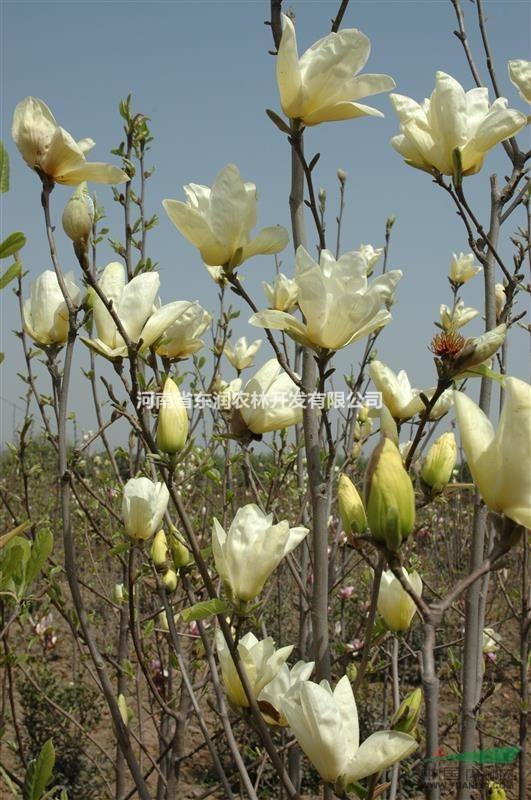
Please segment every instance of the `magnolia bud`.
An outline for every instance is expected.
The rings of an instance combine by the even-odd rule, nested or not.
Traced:
[[[392,718],[390,724],[390,729],[401,732],[411,734],[415,731],[420,715],[422,700],[422,689],[419,687],[406,696]]]
[[[180,539],[174,534],[170,534],[170,548],[175,569],[183,568],[189,565],[191,561],[190,553],[188,549]]]
[[[94,203],[88,192],[86,182],[82,182],[78,186],[65,207],[62,218],[62,223],[65,234],[74,242],[87,242],[91,234],[94,217]]]
[[[347,533],[358,534],[363,533],[367,527],[367,520],[362,500],[356,488],[350,479],[346,475],[342,474],[339,479],[338,492],[338,501],[339,511],[344,531]]]
[[[347,179],[347,174],[343,169],[339,168],[337,170],[337,177],[339,181],[342,185],[344,185]]]
[[[168,549],[168,542],[164,530],[160,530],[155,536],[152,543],[150,552],[153,563],[158,568],[164,570],[169,566],[170,558],[170,553]]]
[[[129,725],[130,718],[132,717],[132,712],[128,707],[125,698],[123,694],[119,694],[117,700],[118,708],[123,722],[126,727]]]
[[[410,477],[404,467],[398,448],[388,436],[384,435],[372,455],[367,469],[365,487],[365,505],[368,523],[372,535],[377,541],[384,542],[390,551],[396,552],[412,532],[415,521],[415,497]]]
[[[175,571],[169,568],[162,577],[162,581],[167,591],[171,592],[175,591],[177,584],[177,575]]]
[[[112,598],[113,602],[119,605],[123,603],[126,598],[126,592],[124,592],[124,585],[120,583],[121,584],[116,584],[113,588],[112,594]]]
[[[171,378],[167,378],[164,385],[158,422],[156,441],[157,448],[164,453],[173,454],[183,449],[188,436],[189,424],[187,412],[179,389]]]
[[[431,446],[426,457],[423,462],[420,474],[422,482],[427,486],[429,494],[433,496],[441,493],[448,483],[450,479],[457,460],[457,447],[454,434],[450,431],[441,435]]]

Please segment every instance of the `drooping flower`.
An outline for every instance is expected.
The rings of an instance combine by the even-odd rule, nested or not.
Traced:
[[[454,392],[454,402],[461,439],[473,480],[488,508],[502,514],[527,528],[531,528],[531,388],[528,383],[513,377],[505,379],[504,403],[496,432],[488,418],[475,402],[461,392]]]
[[[145,477],[128,480],[124,487],[122,507],[122,516],[126,533],[131,538],[137,540],[147,540],[159,530],[169,499],[169,492],[166,485],[160,482],[156,483]]]
[[[256,186],[252,183],[244,183],[236,166],[230,163],[217,176],[211,189],[206,186],[191,183],[184,186],[187,202],[170,199],[161,201],[170,219],[184,237],[198,248],[205,264],[214,267],[235,268],[254,255],[277,253],[284,249],[288,241],[287,231],[281,226],[273,226],[262,229],[255,238],[251,240],[251,232],[256,223]]]
[[[285,115],[293,119],[300,119],[304,125],[311,126],[323,122],[344,120],[366,115],[383,116],[377,109],[356,102],[360,99],[393,89],[395,85],[394,79],[386,75],[366,74],[356,75],[366,64],[370,51],[370,40],[357,29],[344,29],[336,33],[331,33],[318,41],[299,59],[294,25],[287,15],[282,15],[283,30],[277,57],[277,79],[282,107]]]
[[[47,270],[40,274],[36,280],[30,285],[30,297],[24,301],[23,311],[24,331],[40,346],[54,345],[64,345],[67,339],[69,330],[68,311],[55,271]],[[80,297],[80,289],[75,285],[73,272],[64,275],[64,281],[67,291],[74,306],[78,305]]]
[[[39,170],[60,184],[76,185],[84,181],[109,184],[115,184],[130,180],[127,174],[118,167],[104,163],[87,162],[85,156],[95,145],[92,139],[86,138],[76,142],[70,134],[58,125],[49,108],[42,100],[32,97],[27,97],[16,106],[12,126],[12,137],[20,153],[30,168]]]
[[[299,397],[299,390],[288,374],[280,366],[277,359],[273,358],[266,362],[247,383],[237,398],[233,398],[233,427],[235,434],[241,426],[254,434],[258,435],[282,429],[302,422],[302,401]]]
[[[233,346],[229,341],[224,346],[223,352],[233,367],[239,372],[248,367],[252,366],[254,362],[254,357],[262,343],[262,339],[257,339],[248,346],[246,337],[244,336],[238,339]]]
[[[252,316],[249,322],[254,325],[272,329],[284,330],[294,340],[313,349],[337,350],[364,337],[387,324],[391,318],[389,311],[381,307],[391,305],[394,299],[394,292],[403,272],[397,270],[388,272],[369,283],[367,279],[368,266],[366,257],[357,250],[345,254],[336,261],[330,251],[322,250],[318,265],[303,247],[297,248],[295,280],[298,287],[298,305],[305,318],[305,323],[290,314],[275,310],[262,311]]]
[[[459,151],[462,175],[471,175],[479,172],[487,153],[492,147],[517,133],[527,122],[526,117],[517,110],[509,108],[506,98],[498,98],[489,107],[488,90],[482,86],[466,92],[454,78],[440,70],[436,75],[436,85],[431,97],[420,105],[409,97],[391,93],[390,99],[400,123],[400,134],[391,139],[391,144],[410,165],[431,173],[436,172],[452,176],[456,173],[455,149]]]
[[[258,697],[265,686],[270,683],[277,674],[293,650],[293,645],[286,646],[275,650],[274,641],[270,636],[263,640],[258,640],[250,631],[240,639],[237,649],[250,684],[254,696]],[[218,628],[215,638],[217,651],[222,673],[223,682],[228,699],[236,707],[248,707],[249,703],[236,669],[235,665],[222,632]]]
[[[308,681],[297,682],[284,697],[282,707],[290,727],[300,746],[325,781],[334,782],[340,778],[347,784],[379,772],[410,755],[418,746],[414,738],[404,733],[396,731],[381,731],[371,735],[360,746],[358,715],[356,703],[348,677],[343,675],[333,691],[326,680],[318,684]]]
[[[296,281],[289,279],[281,273],[278,273],[272,285],[266,282],[262,282],[262,287],[270,308],[275,310],[289,312],[293,311],[297,304],[298,294],[298,287]]]
[[[159,355],[172,360],[182,359],[197,352],[204,346],[204,342],[199,338],[209,326],[212,316],[202,308],[198,302],[180,301],[182,310],[169,327],[165,329],[159,342],[156,347],[156,351]]]
[[[378,611],[388,628],[395,632],[404,632],[409,628],[417,607],[413,600],[403,588],[399,581],[389,569],[382,573],[377,604]],[[422,580],[415,570],[408,574],[405,568],[402,568],[402,573],[416,594],[420,596],[422,592]]]
[[[297,547],[309,532],[305,527],[290,528],[286,519],[273,525],[273,515],[262,512],[259,507],[249,503],[238,510],[227,533],[215,518],[213,522],[212,541],[213,555],[218,572],[231,596],[244,602],[253,600],[260,594],[266,581],[285,556]]]
[[[521,97],[530,104],[531,102],[531,61],[519,59],[520,60],[512,60],[508,62],[509,77],[511,81],[517,88]]]
[[[150,272],[139,274],[126,283],[124,266],[117,262],[111,262],[104,270],[98,282],[100,288],[108,300],[112,301],[114,311],[131,341],[137,343],[142,340],[141,351],[146,349],[156,342],[159,338],[192,303],[178,301],[156,308],[155,303],[160,284],[160,278],[157,272]],[[127,356],[127,347],[110,313],[101,299],[96,295],[93,302],[93,316],[98,336],[94,339],[81,337],[82,341],[93,350],[110,360]]]
[[[482,270],[481,266],[474,265],[474,254],[466,254],[460,253],[458,257],[454,252],[450,267],[450,280],[457,285],[461,285],[467,282]]]

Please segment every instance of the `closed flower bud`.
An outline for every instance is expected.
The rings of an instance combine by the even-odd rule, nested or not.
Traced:
[[[176,569],[182,568],[188,566],[192,560],[188,549],[175,534],[171,534],[170,539],[170,548],[175,568]]]
[[[496,315],[496,320],[499,321],[500,320],[507,301],[507,297],[504,285],[498,282],[495,286],[495,293]]]
[[[124,590],[124,585],[120,583],[114,585],[112,593],[112,598],[113,602],[119,605],[123,603],[126,598],[127,594]]]
[[[367,518],[372,535],[377,541],[384,542],[391,551],[397,552],[402,544],[412,532],[415,520],[415,500],[413,487],[409,476],[404,467],[400,453],[397,447],[389,437],[384,435],[372,455],[367,469],[365,491],[365,503]]]
[[[123,694],[120,694],[117,699],[118,707],[122,720],[125,726],[128,727],[130,719],[132,718],[132,711],[128,708],[127,703]]]
[[[170,561],[170,553],[168,548],[168,544],[165,532],[161,528],[155,536],[152,543],[150,553],[152,561],[157,568],[162,568],[162,572],[168,568]]]
[[[162,399],[159,415],[156,440],[157,448],[164,453],[175,454],[184,448],[189,433],[189,422],[187,412],[179,389],[171,378],[167,378],[163,390]]]
[[[342,474],[339,479],[338,494],[338,501],[339,511],[343,527],[346,533],[359,534],[365,531],[367,527],[367,521],[362,499],[353,483],[346,475]]]
[[[422,481],[431,491],[432,496],[440,493],[444,490],[450,479],[457,460],[457,447],[454,434],[450,431],[442,435],[432,444],[422,465],[420,476]]]
[[[380,585],[377,604],[378,611],[386,626],[394,632],[403,632],[408,630],[416,610],[416,604],[392,572],[388,570],[383,572]],[[422,594],[422,580],[416,571],[412,571],[409,575],[406,570],[402,568],[403,576],[418,596]]]
[[[175,571],[169,568],[162,577],[162,581],[165,587],[168,592],[174,592],[176,588],[177,584],[177,576]]]
[[[390,728],[394,730],[410,734],[414,732],[417,726],[420,714],[422,702],[422,689],[419,687],[409,694],[405,698],[391,720]]]
[[[87,243],[91,233],[94,217],[94,203],[88,192],[86,182],[81,182],[66,205],[62,217],[62,223],[65,234],[75,243],[81,242]]]
[[[339,168],[338,167],[337,173],[337,177],[340,183],[344,185],[347,179],[347,174],[343,169]]]

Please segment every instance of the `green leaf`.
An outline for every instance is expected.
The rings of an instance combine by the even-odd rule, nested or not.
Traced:
[[[19,231],[11,234],[5,239],[4,239],[0,245],[0,258],[3,259],[8,257],[16,253],[24,247],[26,240],[25,234]]]
[[[0,290],[5,288],[9,283],[20,275],[22,267],[21,263],[17,261],[10,266],[4,273],[0,278]]]
[[[0,193],[6,193],[9,189],[9,158],[2,141],[0,141]]]
[[[53,533],[48,529],[43,527],[38,533],[32,545],[30,557],[26,569],[26,583],[28,585],[37,577],[53,549]]]
[[[205,619],[211,616],[223,613],[227,613],[230,609],[229,605],[224,601],[217,599],[211,599],[213,600],[203,601],[198,603],[178,613],[178,616],[186,623]]]
[[[3,780],[7,786],[11,793],[13,798],[18,798],[19,796],[18,791],[16,790],[14,785],[7,774],[4,769],[0,765],[0,776]]]
[[[293,131],[291,129],[277,113],[270,109],[266,109],[266,113],[271,120],[276,126],[280,131],[288,135],[292,135]]]
[[[0,364],[4,361],[5,355],[3,352],[0,352]]]
[[[23,788],[23,800],[41,800],[42,796],[47,785],[51,779],[55,762],[55,754],[52,739],[48,739],[43,746],[37,759],[31,761],[26,772]]]

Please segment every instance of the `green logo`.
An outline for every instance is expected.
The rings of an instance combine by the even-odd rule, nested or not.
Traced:
[[[444,761],[451,762],[465,762],[485,764],[510,764],[516,759],[521,749],[519,746],[511,746],[507,747],[493,748],[485,750],[477,750],[472,752],[448,755],[444,755],[442,752],[433,757],[424,759],[424,762],[440,762]]]

